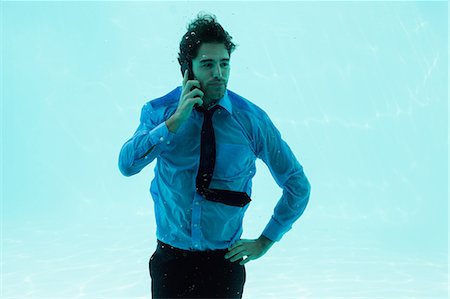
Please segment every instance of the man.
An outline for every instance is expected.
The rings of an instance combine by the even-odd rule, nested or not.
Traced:
[[[230,36],[216,20],[214,16],[200,15],[189,26],[180,43],[179,61],[183,76],[182,84],[163,97],[147,102],[142,108],[139,126],[132,138],[123,145],[119,159],[119,168],[126,177],[136,174],[156,158],[155,174],[150,190],[154,203],[157,231],[157,248],[149,262],[153,298],[241,298],[246,274],[244,264],[260,257],[291,228],[292,224],[301,216],[309,200],[310,186],[301,166],[265,112],[249,101],[226,88],[230,73],[230,54],[235,48]],[[273,215],[259,238],[252,240],[240,240],[244,214],[249,205],[256,158],[262,159],[269,168],[276,182],[284,191],[275,208]]]

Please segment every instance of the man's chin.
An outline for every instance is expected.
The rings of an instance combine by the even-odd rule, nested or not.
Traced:
[[[225,93],[226,92],[213,92],[215,93],[208,94],[207,97],[211,99],[213,101],[217,101],[224,97]]]

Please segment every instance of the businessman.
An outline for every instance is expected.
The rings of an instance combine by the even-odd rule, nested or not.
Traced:
[[[215,15],[199,15],[189,25],[180,43],[179,61],[182,75],[182,84],[163,96],[146,103],[141,110],[140,123],[135,133],[122,147],[119,156],[119,168],[123,175],[130,176],[138,173],[156,158],[156,163],[150,189],[155,211],[157,246],[149,262],[152,298],[241,298],[246,278],[245,264],[264,255],[274,243],[280,240],[302,214],[309,200],[310,184],[304,173],[303,168],[266,113],[258,106],[227,88],[230,71],[230,56],[236,47],[231,37],[216,20]],[[258,157],[268,166],[274,179],[283,191],[265,228],[257,239],[241,240],[243,217],[251,201],[252,179],[256,171],[255,162]]]

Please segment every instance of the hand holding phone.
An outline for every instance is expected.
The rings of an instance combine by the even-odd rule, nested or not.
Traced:
[[[203,91],[199,88],[201,88],[200,82],[197,80],[189,80],[189,71],[187,67],[184,71],[184,74],[182,84],[182,90],[179,101],[178,106],[175,112],[166,122],[167,126],[171,132],[176,132],[181,125],[181,124],[185,122],[192,112],[194,105],[203,105],[203,101],[202,99],[204,95]]]
[[[194,105],[202,105],[203,101],[202,99],[204,95],[203,91],[201,90],[201,86],[199,81],[194,79],[192,71],[189,68],[185,69],[182,84],[182,90],[180,98],[179,107],[186,102],[192,109]]]

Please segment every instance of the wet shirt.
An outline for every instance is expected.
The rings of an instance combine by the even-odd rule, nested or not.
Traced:
[[[123,175],[130,176],[138,173],[156,158],[154,177],[151,183],[150,192],[153,199],[157,229],[156,233],[157,239],[180,249],[193,250],[226,249],[241,238],[243,217],[251,202],[243,207],[227,205],[219,202],[209,201],[196,192],[196,179],[200,158],[200,133],[203,121],[203,113],[193,110],[190,116],[175,133],[169,131],[165,122],[176,111],[181,93],[181,85],[166,95],[146,103],[141,110],[140,123],[133,136],[122,146],[119,156],[119,168]],[[252,102],[227,89],[223,98],[217,102],[218,107],[212,118],[216,141],[216,161],[210,188],[246,192],[251,198],[252,180],[256,172],[255,161],[259,158],[267,165],[274,179],[283,191],[262,234],[272,241],[279,241],[284,234],[291,229],[292,225],[302,214],[309,199],[310,185],[304,173],[303,168],[266,113]]]

